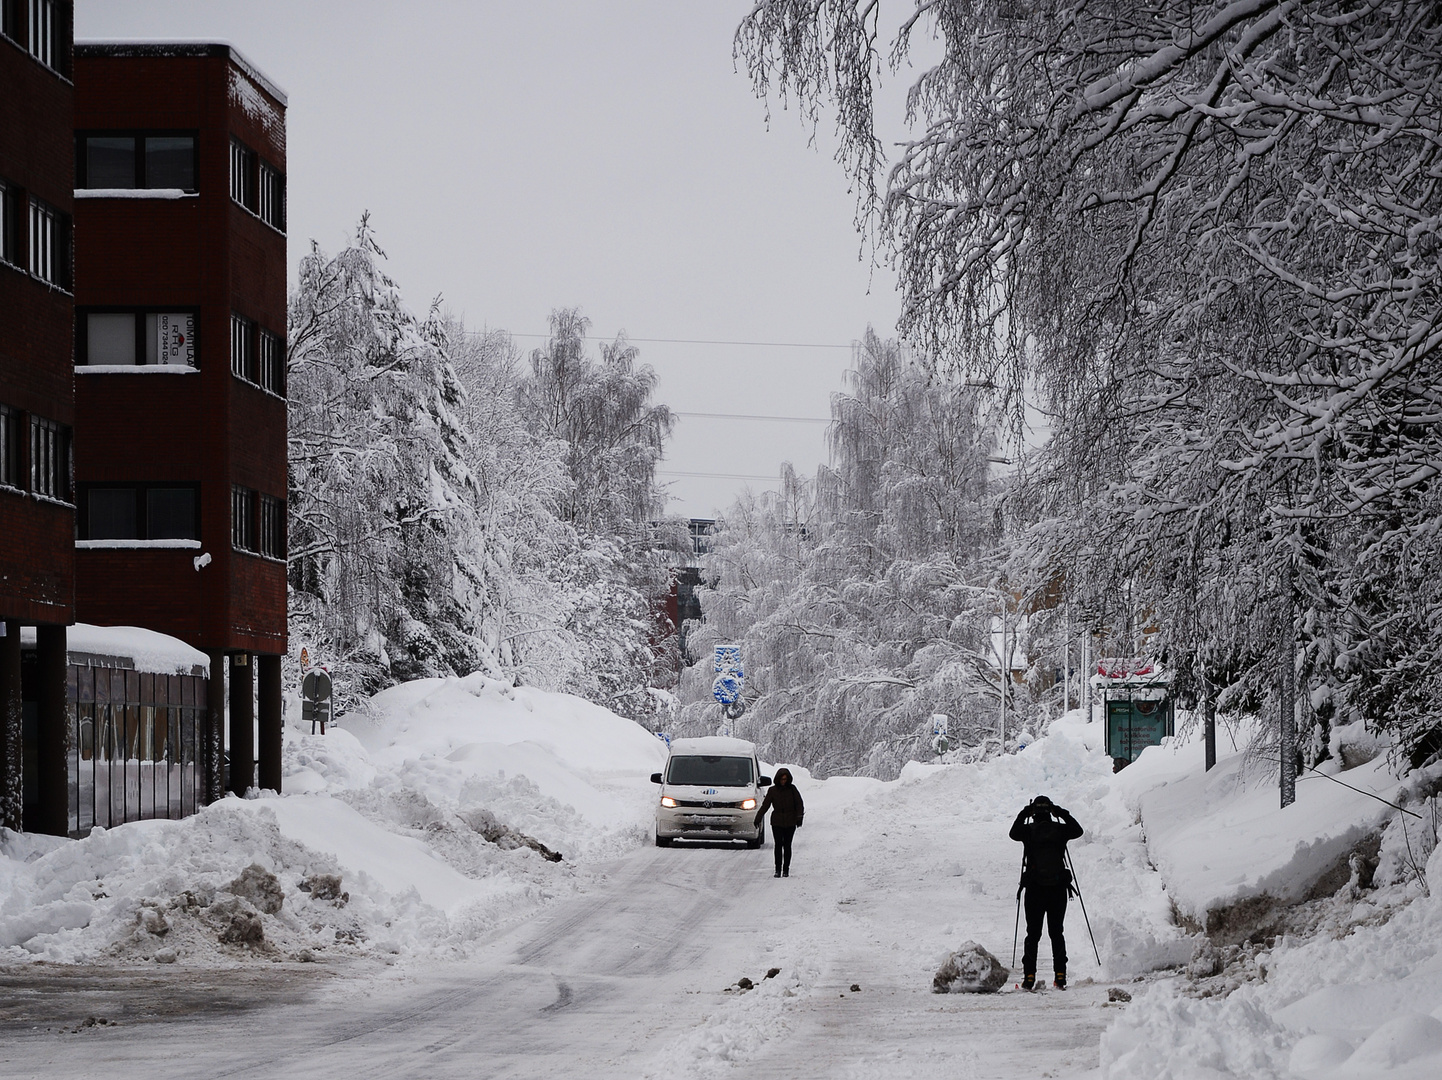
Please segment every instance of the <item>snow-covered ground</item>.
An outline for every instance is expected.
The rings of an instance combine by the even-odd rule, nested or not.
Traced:
[[[1442,1069],[1442,900],[1424,894],[1423,864],[1442,882],[1431,822],[1407,818],[1321,777],[1302,782],[1297,806],[1279,812],[1273,785],[1232,757],[1204,775],[1195,743],[1154,749],[1115,776],[1096,727],[1071,714],[1022,752],[977,765],[911,764],[895,782],[839,777],[817,782],[793,767],[808,808],[789,880],[771,877],[771,853],[698,846],[657,849],[650,843],[661,742],[635,725],[585,702],[475,677],[415,682],[385,692],[323,736],[286,730],[286,795],[226,800],[185,821],[129,824],[76,842],[0,833],[0,952],[9,986],[35,963],[144,966],[145,978],[185,996],[220,969],[242,978],[299,981],[315,972],[305,1006],[196,1014],[47,1031],[43,996],[11,1018],[0,1052],[5,1075],[259,1075],[282,1063],[316,1076],[554,1076],[580,1065],[599,1076],[944,1076],[1269,1077],[1432,1076]],[[1071,849],[1101,963],[1075,901],[1068,915],[1072,991],[934,996],[930,979],[948,952],[973,939],[1010,962],[1020,848],[1005,836],[1017,809],[1039,792],[1070,808],[1087,832]],[[1377,758],[1338,777],[1430,817],[1425,775],[1401,786]],[[1346,855],[1384,828],[1374,889],[1347,879]],[[1271,901],[1305,899],[1311,880],[1342,861],[1338,892],[1280,911]],[[1203,948],[1177,922],[1216,925],[1219,948]]]

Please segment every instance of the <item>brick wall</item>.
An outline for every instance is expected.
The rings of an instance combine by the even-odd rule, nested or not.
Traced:
[[[72,358],[72,299],[68,294],[29,277],[24,268],[0,263],[0,402],[20,411],[22,485],[28,487],[28,417],[29,413],[70,426],[75,418]],[[0,101],[6,102],[0,126],[0,176],[23,201],[34,195],[65,215],[72,213],[73,171],[71,126],[73,87],[8,39],[0,38]],[[28,622],[73,622],[74,592],[73,512],[70,508],[0,488],[0,616]],[[25,226],[21,221],[19,263],[25,264]]]

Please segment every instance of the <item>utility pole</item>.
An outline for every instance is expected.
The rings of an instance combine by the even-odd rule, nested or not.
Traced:
[[[1066,630],[1063,661],[1064,673],[1064,701],[1062,713],[1065,713],[1070,710],[1071,697],[1070,692],[1072,676],[1071,665],[1071,651],[1072,625],[1069,598],[1066,602]]]
[[[1292,804],[1296,797],[1296,670],[1295,657],[1296,645],[1293,585],[1290,558],[1282,582],[1284,594],[1282,608],[1285,621],[1282,636],[1282,650],[1278,704],[1280,715],[1279,733],[1280,749],[1280,804],[1283,809]]]
[[[1208,684],[1205,689],[1203,702],[1204,718],[1205,771],[1209,771],[1216,765],[1216,720],[1215,699]]]
[[[1010,676],[1006,644],[1006,608],[1004,592],[998,589],[1000,605],[1000,622],[1001,636],[998,655],[999,665],[1000,711],[1000,741],[1001,751],[1005,753],[1006,733],[1006,711],[1007,681]]]

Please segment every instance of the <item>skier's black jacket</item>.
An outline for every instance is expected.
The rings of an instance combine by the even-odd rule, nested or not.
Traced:
[[[1009,833],[1011,839],[1024,843],[1025,869],[1022,880],[1022,885],[1042,887],[1065,886],[1070,885],[1070,876],[1064,865],[1065,843],[1082,835],[1084,830],[1067,810],[1054,806],[1039,807],[1029,804],[1019,813]]]

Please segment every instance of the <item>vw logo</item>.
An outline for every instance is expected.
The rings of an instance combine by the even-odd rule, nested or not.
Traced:
[[[713,801],[708,800],[704,802],[704,807],[708,809],[713,808]]]

